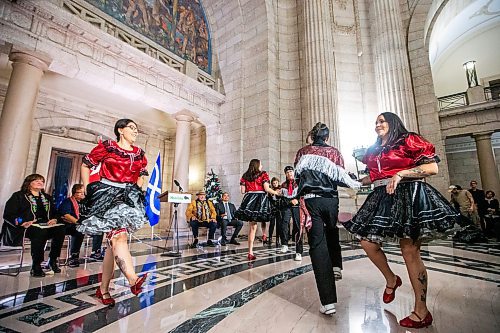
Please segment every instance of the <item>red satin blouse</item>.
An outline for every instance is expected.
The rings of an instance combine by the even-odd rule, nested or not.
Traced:
[[[439,162],[439,158],[435,153],[435,149],[434,145],[427,141],[422,137],[415,133],[409,133],[404,135],[391,146],[370,148],[363,159],[363,163],[366,164],[369,171],[370,179],[373,181],[392,177],[396,173],[403,170],[410,169],[422,164]]]
[[[242,178],[240,180],[240,185],[245,186],[245,190],[246,192],[255,191],[264,191],[264,183],[269,183],[270,181],[269,177],[266,171],[262,171],[260,175],[258,176],[256,180],[250,182]]]
[[[91,167],[97,166],[101,162],[101,167],[99,172],[100,176],[114,182],[127,183],[136,183],[138,178],[144,175],[149,175],[146,169],[147,165],[147,160],[145,156],[145,152],[140,148],[132,145],[133,150],[129,151],[120,148],[116,142],[111,140],[108,140],[98,144],[89,154],[84,156],[83,163]]]

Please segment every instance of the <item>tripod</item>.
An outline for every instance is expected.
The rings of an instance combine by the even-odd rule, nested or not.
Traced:
[[[174,242],[174,248],[175,250],[167,252],[161,254],[161,256],[176,257],[180,257],[181,253],[179,249],[179,236],[178,227],[177,208],[179,204],[178,203],[174,203],[174,213],[172,219],[171,226],[174,225],[174,229],[176,236],[173,238]],[[167,235],[167,239],[165,241],[165,248],[166,248],[168,237]]]

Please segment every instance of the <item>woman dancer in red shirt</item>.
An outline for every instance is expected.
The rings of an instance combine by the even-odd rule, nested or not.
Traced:
[[[266,171],[262,171],[262,166],[260,160],[256,159],[252,159],[249,164],[248,170],[243,174],[240,180],[241,193],[245,195],[239,208],[235,213],[235,217],[240,220],[250,222],[250,226],[248,238],[248,248],[249,246],[248,261],[257,259],[253,253],[253,246],[257,228],[257,222],[266,222],[270,221],[273,215],[272,209],[269,198],[266,192],[272,195],[280,196],[282,192],[273,190],[269,184],[269,177]]]
[[[426,305],[428,276],[420,254],[421,241],[423,237],[431,235],[435,232],[443,232],[453,227],[459,216],[446,199],[435,189],[424,181],[424,178],[437,173],[439,159],[432,144],[417,134],[408,132],[398,116],[389,112],[384,112],[377,117],[375,129],[378,136],[376,143],[369,148],[363,160],[369,171],[369,175],[361,180],[364,185],[372,183],[376,186],[352,220],[344,223],[344,227],[356,236],[370,259],[386,278],[386,288],[383,295],[384,304],[394,301],[396,289],[403,284],[400,277],[391,270],[381,246],[385,239],[398,238],[405,263],[415,296],[414,309],[410,315],[400,321],[401,326],[412,328],[422,328],[432,324],[433,318]]]
[[[86,208],[82,213],[81,225],[77,228],[80,232],[93,235],[105,232],[109,246],[103,261],[101,285],[96,289],[96,296],[103,304],[112,306],[116,303],[109,293],[109,284],[114,272],[114,263],[116,263],[129,282],[131,291],[134,295],[138,295],[142,290],[142,285],[147,277],[147,273],[139,277],[135,272],[127,242],[127,234],[141,228],[146,221],[144,205],[144,198],[141,188],[143,181],[143,176],[148,174],[146,170],[147,162],[144,151],[140,148],[133,145],[138,134],[138,129],[136,123],[129,119],[121,119],[116,122],[114,129],[117,141],[108,140],[98,144],[89,154],[84,157],[81,172],[83,184],[87,190]],[[100,174],[102,180],[89,184],[90,168],[101,163]]]

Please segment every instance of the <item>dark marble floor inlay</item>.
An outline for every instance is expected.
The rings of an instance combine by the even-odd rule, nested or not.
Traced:
[[[49,332],[93,332],[131,314],[198,286],[252,268],[292,259],[294,254],[293,250],[283,255],[274,248],[260,247],[256,249],[257,260],[249,264],[245,255],[248,249],[224,250],[217,248],[213,253],[200,248],[198,254],[180,258],[160,260],[157,254],[164,251],[159,247],[147,251],[135,252],[134,255],[153,255],[151,261],[137,267],[144,272],[149,271],[151,276],[148,289],[137,298],[132,295],[122,277],[115,280],[116,289],[110,292],[118,301],[114,308],[109,308],[97,303],[88,303],[88,296],[92,297],[100,278],[97,273],[59,283],[51,284],[3,296],[0,301],[0,332],[18,332],[1,324],[2,320],[14,318],[25,325],[32,325],[34,331],[42,331],[46,325],[57,325]],[[422,250],[422,257],[424,261],[441,265],[440,268],[427,267],[428,269],[444,273],[492,282],[499,284],[500,279],[480,277],[478,273],[488,273],[500,276],[500,263],[494,260],[491,262],[452,255],[431,250],[434,245],[496,256],[500,254],[500,243],[471,244],[455,243],[451,241],[435,241],[424,246]],[[204,326],[203,330],[195,330],[199,332],[204,332],[221,320],[229,315],[237,308],[271,288],[292,278],[311,270],[307,265],[302,267],[273,276],[246,288],[214,304],[179,326],[174,332],[181,332],[181,327],[188,328],[190,323],[198,328]],[[402,257],[397,244],[387,244],[383,249],[389,254]],[[343,242],[341,251],[360,250],[359,242]],[[219,319],[212,326],[204,324],[209,314]],[[363,255],[344,256],[344,261],[367,258]],[[463,268],[471,270],[466,273],[456,272],[453,268]],[[402,261],[390,258],[391,262],[403,265]],[[203,324],[195,322],[203,318]]]

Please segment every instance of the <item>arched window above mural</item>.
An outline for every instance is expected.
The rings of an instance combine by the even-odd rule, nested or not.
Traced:
[[[211,74],[211,49],[210,34],[206,17],[200,0],[83,0],[96,7],[137,32],[177,55],[194,63],[205,72]]]

